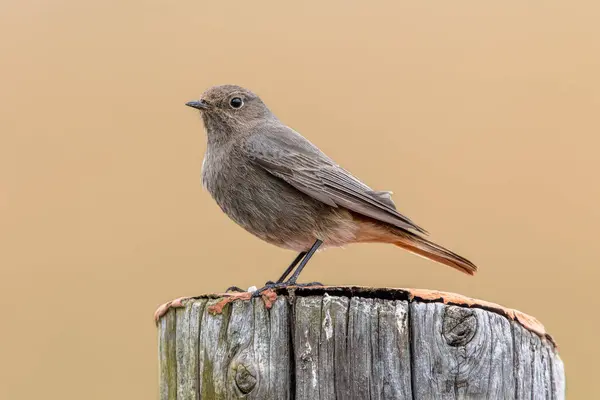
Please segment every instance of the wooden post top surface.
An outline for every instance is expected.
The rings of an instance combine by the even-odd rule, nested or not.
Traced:
[[[499,314],[519,324],[528,330],[547,340],[557,349],[557,344],[539,320],[532,316],[515,309],[510,308],[491,302],[472,298],[456,293],[428,289],[406,288],[378,288],[363,286],[321,286],[301,287],[291,286],[287,288],[265,291],[262,297],[268,309],[278,296],[320,296],[324,295],[383,299],[384,300],[399,300],[427,302],[439,302],[445,304],[473,308],[478,308]],[[169,309],[183,307],[186,300],[193,299],[223,299],[212,307],[212,312],[220,313],[225,305],[236,300],[251,300],[251,292],[241,293],[210,293],[194,296],[178,298],[163,304],[156,311],[154,317],[156,323],[167,313]]]

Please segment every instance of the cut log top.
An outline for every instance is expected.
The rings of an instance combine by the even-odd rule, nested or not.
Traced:
[[[249,294],[213,294],[175,300],[160,307],[155,315],[159,325],[160,383],[161,399],[435,399],[439,398],[542,399],[564,399],[564,369],[553,341],[539,321],[521,312],[456,294],[427,290],[354,287],[314,287],[266,292],[262,298],[251,299]]]

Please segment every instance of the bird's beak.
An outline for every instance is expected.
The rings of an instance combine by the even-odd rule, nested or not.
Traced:
[[[208,104],[205,102],[201,100],[195,100],[193,101],[188,102],[184,105],[194,108],[195,108],[199,110],[204,110],[208,109]]]

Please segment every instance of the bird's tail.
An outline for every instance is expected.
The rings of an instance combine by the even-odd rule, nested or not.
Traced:
[[[470,261],[445,248],[417,235],[411,233],[402,235],[394,244],[415,254],[451,267],[470,275],[474,275],[477,270],[477,266]]]

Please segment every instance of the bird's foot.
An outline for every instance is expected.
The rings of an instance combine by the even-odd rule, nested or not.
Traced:
[[[226,293],[235,292],[242,293],[240,292],[245,292],[247,291],[237,286],[232,286],[228,288],[227,288],[225,292]]]
[[[265,285],[265,286],[253,292],[252,295],[253,299],[261,296],[263,292],[270,290],[272,290],[285,287],[287,285],[284,283],[277,283],[270,281],[268,281]]]
[[[322,283],[318,282],[311,282],[309,283],[295,283],[294,286],[302,288],[306,287],[319,286],[324,286]]]
[[[262,293],[268,290],[272,290],[290,287],[297,287],[301,288],[315,286],[323,286],[323,284],[318,282],[302,283],[291,282],[289,281],[283,282],[279,282],[267,281],[265,286],[253,292],[252,297],[258,297],[262,295]]]

